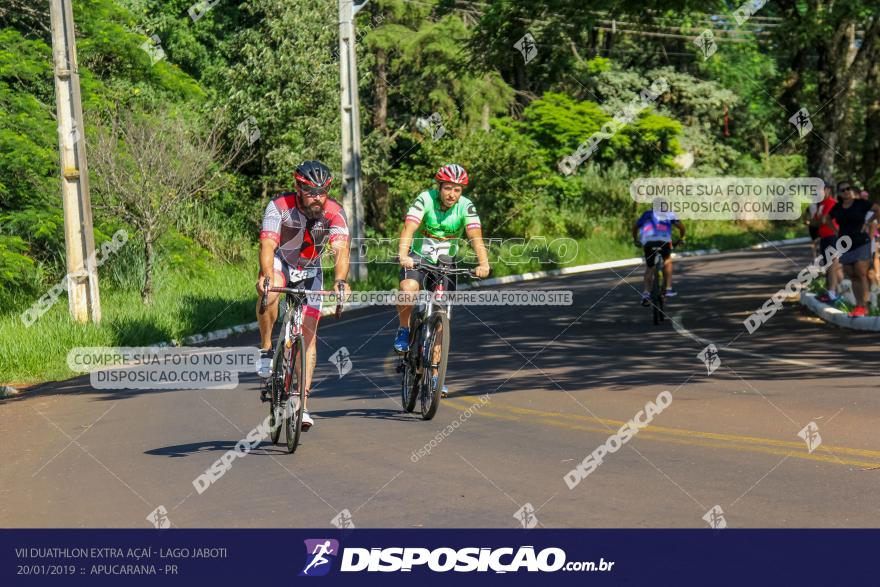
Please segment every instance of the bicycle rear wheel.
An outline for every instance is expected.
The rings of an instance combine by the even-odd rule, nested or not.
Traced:
[[[651,293],[651,303],[653,315],[653,324],[657,326],[662,318],[662,306],[661,281],[661,274],[659,270],[655,270],[655,273]]]
[[[291,349],[289,369],[286,379],[285,392],[286,400],[284,404],[284,424],[288,453],[293,453],[298,446],[301,430],[305,396],[306,359],[303,338],[301,334],[295,336]],[[299,367],[299,376],[297,376],[296,369],[297,363]]]
[[[441,391],[445,381],[450,341],[450,333],[448,317],[444,311],[435,311],[427,321],[425,346],[421,349],[424,368],[422,373],[421,390],[420,394],[422,419],[429,420],[434,417],[439,406]],[[439,356],[435,356],[434,349],[439,342]],[[435,382],[433,375],[433,368],[437,368],[437,377]]]

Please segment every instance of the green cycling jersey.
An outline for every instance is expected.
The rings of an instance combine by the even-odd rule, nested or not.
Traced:
[[[463,196],[449,209],[443,210],[438,189],[431,189],[421,193],[407,212],[405,221],[417,222],[419,226],[413,240],[411,250],[430,262],[436,263],[439,255],[454,256],[458,250],[458,241],[465,229],[480,228],[481,224],[474,205],[471,200]]]

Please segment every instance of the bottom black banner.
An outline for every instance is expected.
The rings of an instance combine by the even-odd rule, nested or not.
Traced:
[[[317,584],[401,584],[416,580],[420,584],[522,584],[635,585],[653,581],[661,585],[789,585],[793,584],[838,585],[852,579],[877,583],[874,559],[880,539],[880,530],[447,530],[208,530],[102,530],[26,529],[1,531],[2,585],[187,585],[299,584],[306,585],[314,578]]]

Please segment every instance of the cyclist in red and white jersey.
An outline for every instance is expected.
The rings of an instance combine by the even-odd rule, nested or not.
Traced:
[[[346,280],[349,269],[349,231],[345,213],[341,204],[327,195],[333,177],[328,167],[319,161],[306,161],[297,167],[295,174],[296,191],[282,194],[270,202],[266,208],[260,235],[260,273],[256,287],[261,299],[264,292],[264,277],[271,276],[272,287],[301,287],[311,290],[324,290],[321,258],[326,246],[330,244],[330,252],[334,257],[335,291],[344,299],[348,291]],[[310,299],[304,311],[303,332],[307,362],[305,381],[306,396],[302,424],[303,430],[308,430],[314,423],[307,409],[308,395],[316,362],[316,335],[321,307],[321,298]],[[278,314],[279,293],[269,293],[267,310],[263,313],[258,299],[257,312],[261,341],[261,356],[260,375],[267,378],[273,353],[271,335]],[[262,386],[261,398],[267,402],[266,386]]]

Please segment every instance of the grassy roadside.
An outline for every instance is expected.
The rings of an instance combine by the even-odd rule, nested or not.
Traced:
[[[67,352],[72,348],[83,346],[141,346],[254,321],[254,266],[246,263],[234,264],[216,263],[196,274],[171,268],[158,276],[155,296],[149,305],[144,304],[135,288],[123,289],[104,287],[101,292],[103,320],[101,326],[76,324],[68,318],[66,298],[62,296],[52,309],[29,328],[24,327],[19,317],[22,307],[0,314],[0,384],[30,384],[43,381],[64,379],[75,375],[66,365]],[[608,237],[600,228],[589,238],[577,240],[573,251],[570,241],[562,251],[562,242],[549,239],[547,245],[507,244],[490,249],[493,262],[493,275],[498,276],[634,257],[640,252],[626,240]],[[749,230],[731,223],[690,222],[688,226],[688,249],[717,248],[721,250],[744,247],[770,240],[803,236],[804,230],[789,226],[753,227]],[[393,289],[397,287],[398,267],[392,263],[370,263],[368,281],[354,284],[355,289]]]

